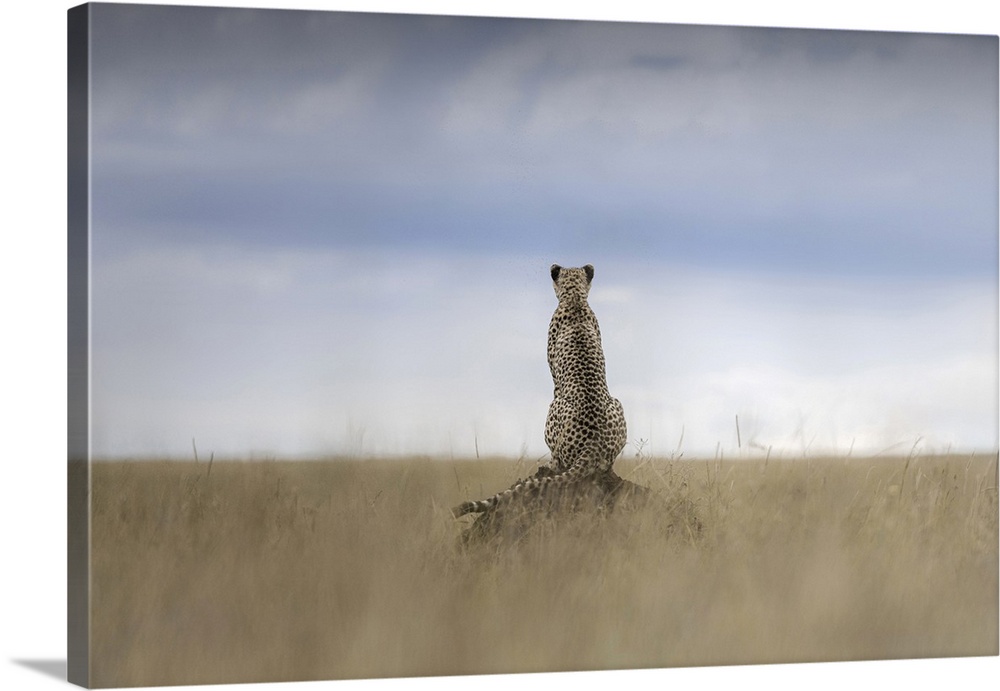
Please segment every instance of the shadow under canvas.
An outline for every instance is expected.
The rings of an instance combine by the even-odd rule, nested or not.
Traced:
[[[67,659],[14,659],[12,662],[40,673],[63,681],[67,679]]]

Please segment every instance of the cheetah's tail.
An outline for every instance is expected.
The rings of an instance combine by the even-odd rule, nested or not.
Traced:
[[[510,488],[499,493],[489,498],[478,501],[469,501],[461,504],[452,509],[453,516],[457,518],[469,513],[480,513],[494,509],[497,505],[518,495],[533,491],[543,493],[551,485],[565,485],[585,479],[589,474],[586,462],[582,459],[563,472],[545,477],[534,477],[520,481]]]
[[[479,501],[468,501],[463,503],[452,509],[453,517],[458,518],[469,513],[479,513],[487,511],[495,505],[490,499]]]

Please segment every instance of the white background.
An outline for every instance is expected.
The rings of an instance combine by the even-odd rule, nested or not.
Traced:
[[[0,601],[0,689],[49,689],[62,687],[66,682],[38,669],[59,670],[66,657],[65,400],[65,35],[67,2],[24,1],[6,4],[0,36],[4,90],[3,201],[7,214],[0,257],[3,373],[0,381],[3,435],[7,446],[0,526],[3,532],[3,585]],[[482,0],[474,5],[476,14],[697,23],[875,29],[998,34],[1000,10],[982,0],[953,0],[932,5],[880,0],[801,3],[764,0],[753,2],[710,0],[664,8],[647,0],[560,3],[553,0]],[[790,688],[839,689],[847,685],[862,688],[987,688],[1000,678],[1000,658],[641,671],[564,676],[480,677],[472,680],[478,688],[499,689],[511,684],[533,688],[566,682],[596,688],[611,684],[650,688],[672,687],[725,688]],[[311,8],[469,14],[468,4],[456,0],[299,2],[219,2],[214,5]],[[471,683],[467,678],[429,680],[320,682],[305,685],[269,684],[252,688],[457,689]]]

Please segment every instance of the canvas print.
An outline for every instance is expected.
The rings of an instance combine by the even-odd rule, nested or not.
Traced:
[[[95,3],[69,10],[69,677],[80,686],[107,687],[998,655],[998,40],[996,36],[841,31]]]

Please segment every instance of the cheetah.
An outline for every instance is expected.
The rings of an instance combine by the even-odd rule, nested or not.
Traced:
[[[581,268],[565,268],[553,263],[550,272],[558,303],[549,326],[547,354],[554,390],[545,427],[545,441],[551,452],[551,473],[520,481],[509,489],[484,500],[466,502],[453,509],[454,516],[487,511],[518,494],[529,492],[544,493],[549,485],[564,485],[583,481],[600,473],[607,473],[625,446],[627,437],[626,424],[621,402],[609,394],[599,324],[587,300],[595,269],[589,264]]]

